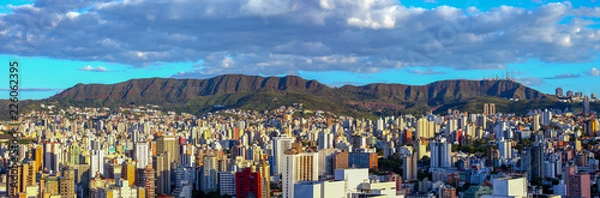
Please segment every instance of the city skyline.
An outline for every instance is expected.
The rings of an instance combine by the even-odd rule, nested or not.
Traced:
[[[315,2],[224,1],[196,5],[186,1],[167,2],[125,1],[91,1],[61,0],[69,6],[61,6],[43,1],[20,0],[0,4],[0,42],[0,60],[6,62],[18,60],[20,65],[21,99],[39,99],[49,97],[78,83],[93,83],[112,84],[135,78],[163,77],[186,78],[208,78],[225,74],[239,74],[269,76],[281,76],[292,74],[308,79],[314,79],[333,87],[346,84],[393,83],[420,85],[447,79],[480,79],[503,75],[507,71],[514,72],[517,82],[552,95],[558,86],[566,90],[580,91],[587,95],[600,92],[598,51],[600,47],[599,7],[593,1],[531,1],[521,2],[479,1],[458,2],[448,1],[389,1],[385,0],[356,2],[326,0]],[[0,93],[8,94],[9,89],[0,89]],[[7,75],[9,71],[1,70],[0,74]]]
[[[0,91],[4,112],[0,126],[0,198],[206,198],[210,197],[261,198],[449,198],[600,197],[600,69],[600,0],[529,0],[525,1],[477,0],[461,1],[443,0],[14,0],[0,3],[0,61],[6,65],[0,71],[7,79]]]

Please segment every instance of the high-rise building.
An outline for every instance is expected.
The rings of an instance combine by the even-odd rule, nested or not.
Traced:
[[[483,106],[483,114],[485,115],[489,115],[489,104],[488,103],[484,103]]]
[[[156,189],[155,180],[156,182],[155,175],[156,173],[151,163],[146,168],[142,169],[138,169],[138,175],[139,179],[136,179],[137,186],[143,187],[145,191],[146,198],[152,198],[156,197]]]
[[[541,111],[540,120],[540,124],[544,125],[545,126],[550,125],[553,118],[552,112],[547,109],[545,109],[542,113]]]
[[[55,172],[59,171],[59,160],[60,160],[62,156],[62,152],[60,148],[60,144],[56,142],[49,142],[44,144],[44,168],[48,170],[49,171]]]
[[[361,168],[378,169],[378,157],[377,153],[373,152],[353,152],[348,154],[348,167],[355,168]]]
[[[34,168],[35,172],[39,172],[42,167],[44,163],[43,164],[44,157],[43,146],[41,145],[37,145],[35,148],[34,158],[35,162],[35,166]]]
[[[318,153],[314,152],[302,152],[298,149],[290,149],[285,151],[283,156],[282,171],[282,184],[283,198],[289,198],[293,197],[294,193],[294,185],[299,181],[314,181],[318,180]]]
[[[447,142],[445,138],[440,138],[430,142],[430,148],[431,152],[430,165],[431,168],[447,168],[451,167],[451,145]]]
[[[74,165],[74,174],[75,185],[81,190],[78,190],[78,197],[89,197],[89,186],[91,178],[90,171],[90,165],[88,164],[76,164],[78,165]]]
[[[502,162],[501,163],[503,164],[512,158],[512,150],[511,141],[507,139],[503,139],[503,140],[498,141],[499,158]]]
[[[72,165],[79,164],[80,156],[82,152],[82,151],[80,147],[77,143],[78,142],[74,142],[73,144],[68,147],[67,154],[68,158],[67,163],[68,165]]]
[[[70,167],[68,167],[63,170],[62,175],[59,179],[59,188],[60,196],[64,198],[72,198],[76,196],[75,192],[74,169]]]
[[[283,135],[284,136],[274,138],[273,142],[273,147],[272,151],[271,156],[273,156],[273,162],[271,165],[274,172],[275,173],[272,173],[277,175],[282,174],[282,169],[281,165],[283,161],[283,152],[291,148],[294,141],[294,138]]]
[[[417,139],[414,144],[413,147],[414,148],[417,155],[417,159],[419,160],[423,158],[423,157],[427,155],[427,144],[425,140],[423,139]]]
[[[206,193],[212,192],[216,192],[218,188],[218,159],[216,155],[212,153],[207,154],[209,155],[204,156],[203,161],[203,165],[201,179],[201,190]]]
[[[128,182],[128,186],[134,186],[135,182],[136,174],[136,167],[135,163],[130,161],[131,162],[126,162],[122,164],[121,173],[122,174],[121,178],[127,180]]]
[[[435,124],[433,121],[429,121],[426,117],[421,117],[423,118],[418,119],[416,125],[416,133],[418,134],[417,138],[427,138],[425,139],[433,138],[435,131]]]
[[[115,160],[109,160],[107,164],[105,164],[105,173],[104,177],[114,179],[116,183],[120,183],[119,182],[121,179],[122,171],[121,167],[123,167]]]
[[[105,174],[104,167],[104,150],[92,150],[90,158],[90,172],[92,176],[96,176],[98,172],[100,175],[104,175]]]
[[[259,171],[261,176],[261,193],[263,198],[270,198],[270,192],[271,194],[270,185],[270,166],[268,163],[267,158],[268,160],[268,155],[264,154],[259,163],[260,165]]]
[[[557,87],[559,88],[557,88],[556,87],[555,94],[557,97],[562,97],[563,95],[563,89],[561,87]]]
[[[145,169],[147,165],[151,163],[150,160],[151,160],[149,150],[149,146],[147,142],[138,142],[135,144],[134,151],[134,160],[137,160],[137,168],[140,169]]]
[[[484,103],[483,108],[483,114],[486,115],[495,115],[496,113],[496,107],[494,103]]]
[[[528,176],[529,178],[530,174],[532,179],[538,178],[542,178],[543,176],[545,167],[544,166],[544,156],[545,144],[540,142],[538,142],[533,145],[530,149],[528,148],[524,149],[529,151],[530,168],[528,172]]]
[[[322,132],[318,134],[318,146],[319,150],[332,148],[333,147],[333,143],[334,135],[335,134],[327,132]]]
[[[261,174],[256,172],[252,172],[250,168],[245,168],[240,172],[235,173],[235,194],[237,198],[246,198],[250,197],[263,198],[261,176]]]
[[[567,168],[567,197],[591,198],[591,184],[590,175],[586,173],[576,173],[575,170],[576,167],[570,166],[568,167]]]
[[[179,156],[180,152],[179,143],[179,138],[178,138],[174,136],[160,136],[156,142],[156,149],[157,155],[163,154],[165,152],[169,152],[167,161],[170,162],[168,163],[174,162],[179,165]]]
[[[590,100],[588,96],[585,96],[583,99],[582,105],[583,107],[583,113],[587,114],[590,113]]]
[[[220,172],[219,175],[219,187],[220,195],[223,196],[232,196],[236,195],[235,178],[235,173],[231,172]],[[259,182],[256,183],[260,183],[260,180]]]
[[[532,126],[533,131],[536,131],[540,130],[540,115],[536,113],[536,114],[533,115]]]
[[[168,161],[170,153],[169,152],[165,152],[165,153],[157,155],[153,163],[156,168],[156,193],[159,194],[167,194],[167,195],[171,193],[171,163]]]
[[[24,171],[24,167],[28,165],[21,164],[17,164],[15,169],[10,172],[7,178],[6,189],[7,187],[7,195],[10,197],[17,197],[20,193],[25,191],[25,177],[29,177],[28,170],[28,166]],[[18,185],[13,186],[12,183],[16,183]],[[15,175],[17,176],[12,176]]]
[[[48,176],[44,178],[43,178],[41,182],[39,182],[44,184],[39,186],[43,186],[43,191],[45,194],[52,195],[60,195],[58,177],[54,176]]]
[[[411,152],[410,154],[403,157],[403,178],[408,181],[415,180],[417,179],[417,161],[418,161],[417,157],[418,157],[416,153],[415,152]]]
[[[332,166],[332,170],[329,170],[333,173],[335,170],[336,169],[343,169],[348,168],[349,163],[348,162],[348,157],[349,155],[347,151],[341,150],[343,151],[336,151],[332,160],[333,160]]]
[[[21,166],[21,172],[20,170],[21,175],[19,178],[21,192],[25,192],[27,186],[36,186],[36,178],[35,163],[34,161],[30,161],[28,162],[24,162]]]

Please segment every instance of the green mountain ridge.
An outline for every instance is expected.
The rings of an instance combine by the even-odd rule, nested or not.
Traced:
[[[134,79],[114,84],[78,84],[61,92],[47,99],[31,102],[28,108],[33,108],[40,103],[50,103],[59,106],[84,106],[99,107],[104,106],[111,107],[153,104],[160,105],[166,110],[172,110],[199,114],[215,110],[216,107],[254,109],[268,109],[291,105],[293,103],[303,103],[305,108],[323,110],[347,115],[356,116],[386,115],[404,113],[425,113],[432,110],[439,112],[449,107],[460,109],[464,107],[476,112],[480,111],[469,104],[490,101],[499,102],[500,109],[510,102],[507,98],[517,98],[522,103],[530,101],[557,101],[554,97],[509,80],[445,80],[423,85],[386,84],[376,83],[359,86],[347,85],[337,88],[333,88],[314,80],[307,80],[296,76],[274,77],[269,77],[238,75],[223,75],[206,79],[188,79],[156,78]]]

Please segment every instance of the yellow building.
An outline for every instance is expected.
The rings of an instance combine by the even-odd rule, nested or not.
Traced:
[[[44,180],[44,193],[46,193],[50,195],[50,196],[55,195],[60,195],[59,190],[59,185],[58,178],[55,176],[47,176]]]
[[[43,146],[41,145],[37,145],[35,148],[35,157],[34,155],[35,165],[34,169],[37,173],[39,171],[43,164],[43,157],[44,159],[43,152]]]
[[[71,198],[76,197],[75,190],[74,169],[73,169],[69,167],[63,170],[63,174],[59,179],[59,190],[61,197],[66,198]]]
[[[160,155],[164,153],[164,152],[168,152],[169,153],[169,157],[168,161],[170,162],[175,161],[178,165],[179,161],[179,145],[178,138],[175,136],[161,136],[156,142],[156,155]]]
[[[20,172],[21,174],[19,179],[20,185],[19,189],[22,190],[19,192],[25,192],[27,186],[36,186],[36,171],[34,171],[35,166],[35,162],[34,161],[30,161],[30,162],[25,163],[21,166],[21,170]]]
[[[135,184],[135,180],[136,174],[135,175],[136,170],[136,166],[134,162],[130,161],[132,162],[129,162],[123,163],[122,172],[122,178],[128,181],[129,186],[133,186]]]

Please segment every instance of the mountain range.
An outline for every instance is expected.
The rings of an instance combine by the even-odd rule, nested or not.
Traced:
[[[480,112],[483,102],[495,102],[499,108],[509,107],[510,98],[526,101],[553,101],[553,96],[545,94],[516,82],[509,80],[445,80],[423,85],[385,84],[378,83],[359,86],[349,85],[338,87],[331,87],[314,80],[307,80],[296,76],[274,77],[268,77],[237,75],[230,74],[206,79],[188,79],[156,78],[136,79],[114,84],[78,84],[42,101],[59,105],[82,106],[106,106],[111,107],[133,105],[155,104],[170,110],[198,113],[206,112],[221,108],[269,109],[279,107],[283,105],[288,106],[294,103],[303,103],[304,107],[310,109],[317,109],[350,115],[371,115],[407,113],[425,113],[429,111],[442,112],[448,108],[454,108],[471,111]]]

